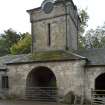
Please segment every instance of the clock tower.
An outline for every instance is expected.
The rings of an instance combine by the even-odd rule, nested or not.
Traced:
[[[35,8],[27,11],[30,15],[31,26],[32,32],[32,52],[44,50],[77,50],[78,42],[78,34],[80,22],[76,7],[72,1],[73,0],[55,0],[57,1],[50,0],[46,0],[42,3],[41,7]]]

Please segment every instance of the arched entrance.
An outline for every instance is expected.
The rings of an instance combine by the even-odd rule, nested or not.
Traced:
[[[35,100],[50,101],[56,101],[57,95],[57,91],[56,78],[54,74],[49,68],[45,67],[38,67],[34,69],[28,74],[27,79],[26,90],[26,94],[27,98],[30,98]]]
[[[95,98],[96,96],[99,97],[105,97],[105,73],[104,73],[100,75],[95,79]]]
[[[95,79],[95,89],[98,90],[105,90],[105,73],[100,75]]]

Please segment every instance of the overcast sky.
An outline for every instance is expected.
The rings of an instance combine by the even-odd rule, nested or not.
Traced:
[[[4,32],[3,31],[8,29],[11,28],[17,31],[18,32],[30,32],[31,29],[30,28],[29,15],[26,11],[26,10],[34,8],[40,6],[40,5],[43,0],[0,0],[0,33]],[[89,28],[94,28],[99,25],[102,25],[105,20],[105,11],[104,13],[105,7],[105,0],[73,0],[75,4],[79,8],[83,8],[83,9],[87,8],[88,13],[90,17],[88,24],[89,24]]]

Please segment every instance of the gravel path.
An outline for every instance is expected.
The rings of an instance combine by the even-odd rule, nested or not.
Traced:
[[[0,103],[0,105],[67,105],[65,104],[58,103],[48,102],[42,102],[28,101],[13,101],[1,100]]]

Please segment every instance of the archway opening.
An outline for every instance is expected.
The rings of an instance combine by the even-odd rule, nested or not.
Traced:
[[[45,67],[38,67],[34,69],[28,74],[26,87],[26,91],[28,98],[33,98],[31,99],[46,101],[44,100],[48,101],[50,100],[51,101],[55,101],[57,97],[57,91],[56,78],[54,74],[49,68]]]
[[[100,75],[95,79],[95,89],[98,90],[105,90],[105,73]]]
[[[105,73],[100,75],[95,79],[95,96],[100,97],[105,97]]]

